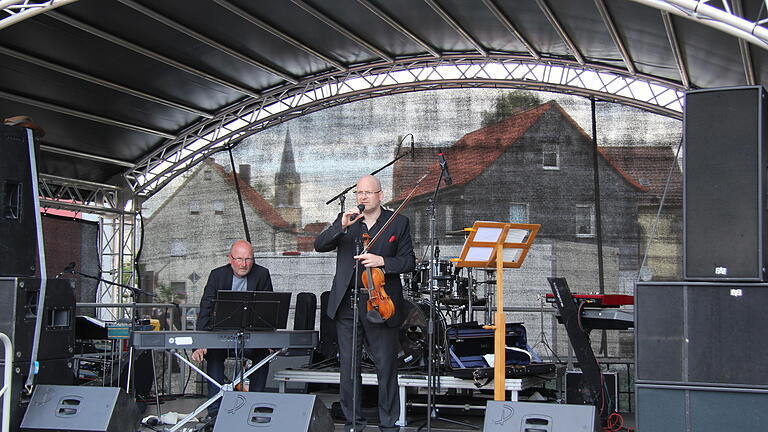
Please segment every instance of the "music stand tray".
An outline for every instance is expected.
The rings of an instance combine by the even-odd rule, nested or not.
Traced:
[[[213,321],[212,330],[221,330],[268,331],[286,328],[291,296],[291,292],[245,291],[219,290],[214,301]]]

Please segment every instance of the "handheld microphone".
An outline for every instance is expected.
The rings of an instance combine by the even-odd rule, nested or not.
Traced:
[[[445,184],[447,185],[451,185],[452,183],[452,179],[448,169],[447,161],[446,160],[443,152],[439,152],[441,153],[438,153],[439,161],[441,168],[443,172]]]
[[[365,205],[363,204],[358,204],[357,207],[361,214],[365,209]],[[356,215],[352,214],[354,215],[350,215],[349,219],[352,220],[356,217],[358,216]]]

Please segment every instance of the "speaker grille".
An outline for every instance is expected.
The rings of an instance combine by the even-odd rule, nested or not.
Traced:
[[[762,87],[742,87],[691,92],[687,94],[684,121],[684,273],[687,280],[764,280],[764,259],[765,237],[764,229],[765,189],[765,94]]]

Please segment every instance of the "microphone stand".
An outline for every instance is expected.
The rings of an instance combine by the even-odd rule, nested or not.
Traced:
[[[416,431],[420,431],[425,425],[428,432],[432,432],[432,419],[440,420],[451,423],[468,427],[477,430],[477,426],[455,420],[444,418],[437,415],[433,396],[435,391],[435,386],[439,387],[439,379],[440,371],[436,364],[434,356],[435,340],[435,291],[440,289],[437,285],[438,281],[436,278],[436,266],[439,253],[439,249],[436,245],[436,205],[438,193],[444,176],[445,168],[442,168],[434,191],[426,210],[430,221],[430,231],[429,248],[430,253],[429,292],[430,300],[428,326],[428,350],[427,361],[428,365],[427,374],[427,412],[426,423],[421,425]]]
[[[355,268],[353,288],[353,326],[351,350],[351,372],[353,385],[352,402],[352,432],[356,430],[358,412],[357,414],[358,378],[362,382],[359,369],[361,359],[358,359],[357,351],[359,310],[358,304],[359,300],[359,294],[358,281],[360,276],[359,271],[360,271],[358,263],[355,261]],[[356,238],[355,242],[356,248],[356,255],[360,254],[362,249],[361,240]]]
[[[138,288],[111,281],[106,280],[102,278],[77,271],[73,268],[58,274],[69,273],[115,286],[129,290],[131,292],[132,304],[130,318],[130,322],[129,343],[131,340],[131,336],[135,330],[136,313],[137,315],[136,307],[138,296],[142,294],[152,297],[156,295]],[[132,363],[134,351],[133,344],[130,343],[128,362],[128,372],[126,375],[126,393],[130,393],[130,385],[133,372],[133,365]],[[134,398],[136,396],[134,392]]]

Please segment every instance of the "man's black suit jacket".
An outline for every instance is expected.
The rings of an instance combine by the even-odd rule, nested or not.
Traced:
[[[404,318],[403,307],[403,295],[400,274],[413,271],[415,267],[415,260],[408,218],[398,214],[385,231],[371,248],[370,253],[384,257],[385,289],[386,293],[391,297],[395,306],[395,315],[385,322],[390,327],[400,326]],[[331,318],[335,318],[339,306],[354,276],[355,272],[353,255],[356,255],[356,242],[361,240],[363,220],[356,222],[348,228],[346,233],[342,231],[341,222],[341,213],[331,226],[322,232],[316,239],[314,245],[316,251],[321,252],[337,251],[336,270],[326,312]],[[381,226],[393,215],[392,211],[382,209],[377,225]],[[360,312],[365,315],[365,310]]]
[[[200,303],[200,309],[196,326],[196,330],[211,330],[211,322],[214,306],[213,300],[215,299],[219,290],[231,290],[234,275],[230,265],[224,265],[211,271],[206,284]],[[247,289],[250,291],[273,291],[270,273],[266,268],[254,263],[250,272],[246,275],[247,279]]]

